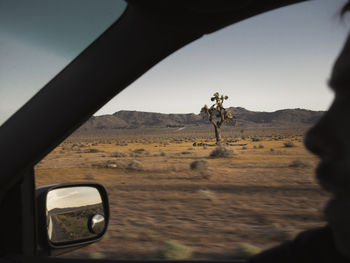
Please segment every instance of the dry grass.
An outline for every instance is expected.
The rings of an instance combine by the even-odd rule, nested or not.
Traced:
[[[321,190],[314,179],[314,170],[317,160],[299,142],[293,147],[284,147],[284,141],[302,141],[303,130],[279,130],[272,129],[246,130],[244,132],[244,141],[239,134],[226,134],[226,139],[246,146],[230,146],[237,154],[232,158],[208,158],[214,147],[192,147],[194,141],[205,143],[209,145],[215,143],[211,133],[187,131],[180,134],[166,130],[147,132],[128,131],[128,136],[122,135],[121,131],[91,136],[76,135],[69,138],[58,147],[36,166],[36,182],[37,186],[64,182],[95,181],[105,185],[109,194],[111,213],[111,218],[106,238],[95,244],[66,254],[70,257],[80,257],[138,259],[153,259],[163,250],[169,240],[175,240],[180,244],[191,249],[185,258],[194,259],[230,259],[240,256],[236,252],[241,250],[244,243],[263,249],[276,245],[284,240],[293,238],[298,232],[313,227],[323,225],[320,210],[328,195]],[[289,166],[296,160],[304,160],[310,165],[304,166]],[[191,164],[200,162],[204,159],[205,167],[191,169]],[[86,149],[97,149],[91,152]],[[261,143],[265,148],[258,147]]]
[[[173,240],[171,240],[166,242],[164,247],[158,251],[155,255],[155,258],[163,259],[168,260],[181,260],[189,258],[191,255],[191,248],[187,246],[180,243],[180,242]]]
[[[240,245],[239,243],[235,250],[235,253],[238,258],[248,258],[252,256],[261,252],[261,248],[258,247],[248,243],[241,243]]]

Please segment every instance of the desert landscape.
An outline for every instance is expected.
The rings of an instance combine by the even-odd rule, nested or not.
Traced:
[[[92,118],[40,162],[35,169],[37,186],[67,182],[99,182],[105,186],[109,195],[111,215],[107,233],[100,242],[64,255],[68,257],[79,257],[125,259],[229,259],[248,257],[262,250],[294,238],[300,231],[324,225],[322,208],[329,195],[320,189],[313,174],[319,160],[303,147],[303,139],[306,131],[323,113],[296,109],[272,115],[260,113],[260,116],[241,108],[235,108],[238,122],[237,126],[225,126],[222,132],[224,140],[222,147],[216,147],[212,126],[204,123],[194,114],[185,116],[141,114],[130,112]],[[192,117],[198,122],[193,123]]]

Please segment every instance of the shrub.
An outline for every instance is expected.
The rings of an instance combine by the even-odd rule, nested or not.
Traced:
[[[261,141],[261,139],[256,137],[255,137],[251,139],[253,140],[251,141],[256,142]]]
[[[214,192],[210,190],[204,189],[202,189],[197,192],[202,195],[205,199],[212,201],[214,201],[216,198],[216,196]]]
[[[142,170],[143,168],[143,167],[142,163],[136,160],[134,160],[129,163],[128,164],[127,168],[131,170]]]
[[[270,152],[274,152],[276,150],[274,148],[270,148]]]
[[[260,144],[259,145],[258,147],[261,149],[264,148],[264,145]]]
[[[91,148],[87,150],[86,149],[85,153],[97,153],[102,151],[95,148]]]
[[[119,142],[114,145],[118,146],[128,146],[128,143],[124,142]]]
[[[94,180],[95,179],[95,175],[91,174],[85,174],[84,179],[89,180]]]
[[[140,154],[146,151],[144,150],[146,149],[141,148],[133,150],[134,153],[136,153]]]
[[[99,162],[91,164],[92,167],[95,168],[117,168],[119,165],[114,161],[109,160],[105,162]]]
[[[117,151],[117,152],[112,153],[110,156],[113,157],[118,158],[122,157],[126,157],[128,155],[126,153]]]
[[[261,249],[258,247],[248,243],[240,243],[236,249],[235,252],[236,257],[244,258],[248,258],[252,256],[261,252]]]
[[[293,142],[289,141],[287,142],[285,142],[284,145],[286,147],[295,147],[296,146]]]
[[[105,254],[100,252],[94,251],[96,252],[89,252],[88,257],[92,259],[101,259],[105,258]]]
[[[201,159],[193,161],[190,165],[190,169],[193,170],[204,170],[208,168],[208,161],[204,159]]]
[[[117,163],[116,163],[112,161],[107,161],[106,165],[105,163],[105,168],[117,168],[118,167]]]
[[[179,241],[172,240],[166,242],[164,248],[160,249],[156,254],[156,257],[161,259],[172,260],[179,260],[186,259],[190,257],[192,253],[192,249],[189,247],[178,242]]]
[[[246,146],[242,146],[242,150],[245,150],[249,148]]]
[[[227,158],[232,157],[237,154],[236,153],[234,150],[223,146],[218,146],[217,148],[210,153],[210,157],[215,158]]]
[[[293,161],[289,164],[289,167],[296,168],[302,168],[311,167],[311,163],[307,161],[298,159]]]

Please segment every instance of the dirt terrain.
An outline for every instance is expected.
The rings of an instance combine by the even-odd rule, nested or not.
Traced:
[[[228,259],[245,257],[294,237],[299,231],[324,225],[321,209],[328,195],[321,190],[314,178],[314,171],[318,160],[305,149],[302,142],[305,128],[228,130],[224,132],[229,156],[216,158],[209,155],[215,149],[212,130],[204,130],[174,128],[170,129],[117,130],[101,131],[94,134],[77,133],[67,139],[36,166],[36,186],[56,183],[89,181],[102,183],[109,193],[111,217],[107,233],[102,241],[65,255],[72,257],[143,259],[163,258],[168,259]]]

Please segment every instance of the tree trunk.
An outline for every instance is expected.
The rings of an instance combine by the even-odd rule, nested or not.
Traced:
[[[221,137],[221,128],[220,128],[216,126],[214,126],[215,131],[216,143],[218,145],[222,144],[221,143],[222,138]]]

